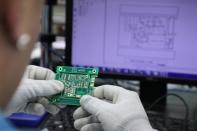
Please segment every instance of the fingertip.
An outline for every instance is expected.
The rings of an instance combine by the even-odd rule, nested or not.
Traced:
[[[53,81],[56,85],[57,88],[55,88],[59,91],[57,92],[60,92],[64,90],[64,85],[61,81],[53,80]]]
[[[53,105],[49,105],[45,107],[45,110],[49,113],[53,115],[55,115],[61,110],[59,108]]]
[[[25,111],[26,112],[32,114],[39,115],[43,115],[45,113],[45,109],[43,105],[38,103],[32,103],[28,105]]]
[[[52,71],[48,69],[46,77],[46,80],[54,80],[55,78],[55,73]]]
[[[87,112],[93,115],[94,115],[102,109],[106,108],[105,107],[105,102],[97,98],[87,95],[86,95],[82,97],[80,101],[80,103],[83,109]]]
[[[87,104],[93,97],[89,95],[85,95],[81,97],[80,102],[80,103],[82,106]]]
[[[74,128],[78,130],[82,129],[81,128],[80,125],[80,120],[75,120],[74,123]]]
[[[60,110],[56,105],[51,104],[48,100],[49,99],[43,98],[39,99],[38,102],[46,109],[44,110],[53,115],[57,114]]]
[[[77,108],[74,112],[73,115],[74,120],[75,120],[85,117],[89,116],[90,114],[82,109],[82,107]]]
[[[45,109],[43,105],[39,104],[35,104],[34,108],[33,109],[37,115],[41,115],[45,113]]]
[[[78,117],[80,112],[80,109],[78,108],[74,111],[73,116],[74,120],[76,120],[80,118]]]

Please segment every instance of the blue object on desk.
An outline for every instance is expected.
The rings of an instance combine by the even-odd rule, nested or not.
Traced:
[[[46,113],[40,116],[36,115],[29,114],[23,113],[13,113],[12,115],[8,117],[8,121],[9,119],[15,126],[20,127],[29,127],[27,128],[32,127],[37,127],[41,124],[43,120],[47,115],[49,113]]]

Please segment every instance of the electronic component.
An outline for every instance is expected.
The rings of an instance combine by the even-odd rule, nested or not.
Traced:
[[[61,105],[80,105],[79,102],[80,98],[84,95],[91,95],[93,94],[95,78],[98,76],[98,69],[96,68],[89,68],[75,67],[61,66],[57,66],[56,71],[56,80],[63,82],[65,89],[64,87],[64,91],[59,94],[56,95],[49,99],[51,103]]]

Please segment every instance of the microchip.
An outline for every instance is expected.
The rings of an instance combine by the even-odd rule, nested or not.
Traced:
[[[80,98],[84,95],[91,95],[93,94],[95,78],[98,76],[98,69],[96,68],[89,68],[75,67],[61,66],[57,66],[56,71],[56,80],[63,82],[64,86],[64,91],[50,98],[49,101],[54,104],[61,105],[80,105],[79,100],[80,102]]]

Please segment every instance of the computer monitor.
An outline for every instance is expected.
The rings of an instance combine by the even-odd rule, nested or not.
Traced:
[[[144,83],[142,87],[147,95],[149,90],[151,93],[155,92],[166,93],[166,88],[158,88],[169,82],[188,83],[197,84],[197,4],[197,0],[67,0],[67,40],[66,63],[73,66],[96,67],[100,68],[100,77],[120,78],[133,79],[137,79],[143,82],[149,80],[158,82],[151,84],[152,90],[147,87],[144,88]],[[154,85],[158,86],[153,89]]]

